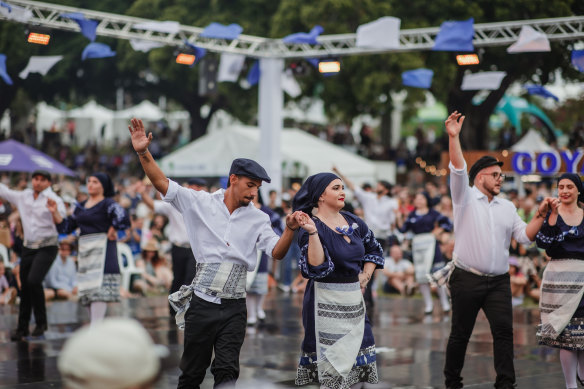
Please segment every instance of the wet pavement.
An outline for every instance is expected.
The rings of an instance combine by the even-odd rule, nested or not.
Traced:
[[[373,332],[378,350],[377,362],[380,384],[364,386],[368,388],[443,388],[442,372],[446,345],[450,328],[449,317],[436,309],[432,316],[423,315],[423,305],[421,299],[380,296],[376,302]],[[86,310],[75,302],[54,302],[47,304],[49,328],[44,337],[23,342],[10,342],[10,331],[16,326],[18,306],[0,306],[0,388],[58,388],[62,386],[56,365],[57,357],[66,339],[78,328],[89,321]],[[271,387],[293,387],[302,336],[301,311],[302,296],[272,291],[266,301],[267,320],[256,327],[249,327],[241,354],[240,386],[257,389]],[[514,312],[515,369],[519,388],[564,388],[564,382],[557,350],[537,346],[535,339],[535,327],[539,319],[538,309],[518,307]],[[166,297],[127,299],[108,307],[108,316],[133,317],[140,321],[152,336],[155,342],[168,346],[171,355],[163,361],[163,375],[155,388],[176,388],[179,373],[178,364],[182,349],[183,335],[169,317]],[[486,319],[481,312],[469,344],[463,375],[466,388],[492,388],[495,376],[492,354],[492,340]],[[209,371],[201,388],[212,388],[214,382]],[[312,389],[318,386],[304,386]]]

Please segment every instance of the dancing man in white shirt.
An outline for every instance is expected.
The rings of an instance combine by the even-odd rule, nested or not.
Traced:
[[[449,280],[452,302],[452,325],[446,352],[446,360],[444,370],[446,388],[453,389],[463,387],[461,374],[468,342],[473,330],[478,312],[482,308],[489,322],[493,339],[494,366],[497,374],[495,388],[515,388],[515,379],[513,356],[512,310],[509,269],[509,249],[511,238],[525,245],[531,244],[542,225],[547,212],[549,198],[540,203],[538,214],[527,224],[521,220],[512,202],[497,197],[504,179],[501,168],[503,163],[490,156],[481,157],[471,168],[468,174],[460,142],[459,135],[465,117],[455,110],[444,123],[449,136],[450,182],[454,213],[454,230],[456,237],[453,258],[455,265]]]
[[[66,210],[62,199],[51,190],[51,176],[47,171],[39,170],[32,173],[32,189],[26,189],[22,191],[11,190],[5,184],[0,184],[0,197],[16,206],[22,222],[24,237],[23,249],[20,264],[21,290],[21,298],[17,328],[10,338],[15,341],[20,341],[29,334],[29,324],[33,310],[36,324],[31,336],[42,336],[48,327],[44,291],[42,283],[51,266],[58,252],[58,235],[51,212],[47,209],[47,199],[53,199],[57,204],[57,210],[65,218]]]
[[[276,259],[282,259],[290,246],[295,231],[299,225],[297,219],[304,213],[298,212],[286,217],[286,229],[280,238],[273,232],[268,216],[252,204],[263,181],[270,182],[270,178],[262,167],[254,161],[247,159],[237,159],[233,161],[229,174],[228,188],[219,190],[212,194],[188,189],[167,178],[155,162],[148,149],[153,134],[146,136],[142,120],[132,119],[130,129],[133,147],[139,156],[142,167],[154,186],[163,195],[163,200],[172,204],[183,216],[192,250],[197,261],[197,272],[192,284],[181,288],[168,298],[176,311],[177,325],[185,330],[184,350],[180,365],[182,371],[177,388],[198,388],[204,378],[214,350],[215,357],[211,367],[215,385],[233,386],[239,375],[239,353],[245,337],[246,317],[245,287],[247,272],[254,269],[257,263],[257,250],[262,250]]]

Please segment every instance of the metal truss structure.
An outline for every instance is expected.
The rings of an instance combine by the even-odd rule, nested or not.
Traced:
[[[170,33],[136,29],[134,25],[153,21],[145,19],[28,0],[7,0],[6,3],[23,7],[31,11],[33,16],[27,23],[61,30],[80,31],[78,24],[70,19],[61,17],[61,13],[82,12],[86,18],[98,21],[97,35],[122,39],[135,39],[151,41],[173,46],[182,46],[185,41],[213,52],[242,54],[246,56],[260,58],[302,58],[376,54],[388,52],[401,52],[431,50],[434,45],[434,41],[439,31],[439,27],[400,30],[400,47],[393,49],[369,49],[356,46],[356,34],[321,35],[318,39],[318,45],[284,43],[281,39],[272,39],[241,34],[236,40],[219,39],[200,37],[203,28],[181,25],[179,31]],[[537,31],[545,34],[550,41],[559,40],[573,40],[584,39],[584,16],[568,17],[478,24],[474,25],[475,36],[473,42],[475,47],[509,45],[517,41],[522,26],[530,26]],[[4,19],[0,13],[0,20]]]

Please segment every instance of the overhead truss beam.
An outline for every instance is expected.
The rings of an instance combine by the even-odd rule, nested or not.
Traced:
[[[27,23],[62,30],[79,31],[79,26],[73,20],[59,16],[63,13],[82,12],[86,18],[98,21],[97,34],[101,36],[123,39],[139,39],[157,42],[171,46],[182,46],[185,41],[213,52],[242,54],[251,57],[278,58],[302,58],[375,54],[391,52],[406,52],[431,50],[440,27],[400,30],[400,47],[393,49],[369,49],[356,46],[356,34],[321,35],[318,39],[319,45],[285,43],[280,39],[272,39],[241,34],[236,40],[215,39],[201,37],[202,28],[182,25],[177,33],[168,33],[137,29],[133,27],[139,23],[152,22],[152,20],[28,0],[5,0],[6,3],[24,7],[32,12],[33,16]],[[475,47],[510,45],[516,41],[523,26],[529,26],[542,33],[551,41],[584,39],[584,16],[568,17],[478,24],[474,25],[475,34],[473,42]]]

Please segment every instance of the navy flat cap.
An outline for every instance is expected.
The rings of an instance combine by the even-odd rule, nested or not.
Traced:
[[[206,179],[193,177],[193,178],[188,179],[187,183],[188,185],[207,186],[207,184]]]
[[[233,161],[229,173],[230,176],[232,174],[245,176],[254,179],[258,179],[270,183],[271,180],[264,168],[256,162],[251,159],[239,158],[234,160]]]
[[[44,170],[35,170],[32,174],[31,178],[32,177],[39,176],[43,177],[49,181],[53,181],[51,179],[51,175],[48,171]]]
[[[503,165],[503,162],[491,156],[483,156],[473,164],[469,171],[469,182],[472,186],[474,184],[474,180],[479,172],[484,169],[488,167],[496,165],[501,166]]]

